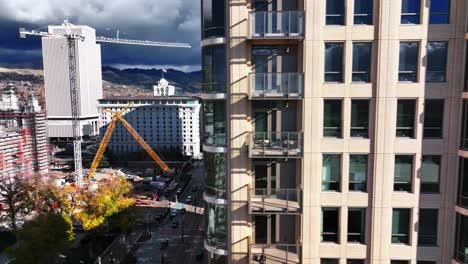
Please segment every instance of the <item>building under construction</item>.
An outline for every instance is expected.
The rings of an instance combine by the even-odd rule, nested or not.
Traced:
[[[44,174],[48,171],[48,154],[46,128],[46,115],[35,98],[31,97],[23,103],[20,103],[11,85],[2,95],[0,106],[0,176],[28,176]]]

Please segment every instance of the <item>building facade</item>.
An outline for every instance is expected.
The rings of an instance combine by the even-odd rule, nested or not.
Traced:
[[[151,147],[162,152],[174,151],[188,157],[201,158],[200,123],[200,114],[201,104],[198,98],[186,96],[177,96],[172,94],[164,96],[113,97],[104,98],[99,100],[98,106],[100,115],[101,129],[100,135],[103,136],[108,124],[112,121],[113,114],[103,109],[108,109],[117,112],[131,104],[131,106],[124,112],[123,116],[128,123],[133,126]],[[124,156],[130,153],[144,151],[140,145],[120,122],[118,121],[108,146],[114,155],[119,156]],[[166,80],[162,79],[159,84],[155,89],[161,89],[161,85],[168,85]]]
[[[468,174],[463,167],[466,159],[466,120],[468,104],[463,100],[466,96],[467,33],[468,5],[466,0],[240,0],[236,1],[202,0],[202,50],[204,121],[205,193],[207,225],[205,241],[207,263],[286,263],[343,264],[364,263],[393,264],[466,263],[468,259]]]
[[[81,136],[86,137],[98,135],[99,129],[98,125],[99,117],[98,110],[96,106],[98,99],[102,97],[101,49],[99,44],[96,44],[96,34],[94,29],[87,26],[77,25],[61,25],[57,26],[48,26],[49,33],[57,35],[66,34],[67,27],[70,27],[72,32],[85,37],[83,41],[76,40],[76,72],[80,114]],[[48,136],[55,140],[65,140],[73,138],[70,98],[69,56],[67,40],[58,38],[42,38],[44,72],[45,92],[47,116]]]
[[[46,131],[46,115],[39,105],[36,99],[30,97],[29,101],[20,103],[13,90],[8,90],[2,96],[2,101],[0,101],[0,176],[27,176],[42,175],[48,172],[48,145]]]

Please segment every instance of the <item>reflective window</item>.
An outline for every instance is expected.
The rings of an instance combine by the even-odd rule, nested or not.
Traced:
[[[399,63],[399,81],[417,82],[418,78],[418,69],[419,47],[419,42],[400,42]]]
[[[450,18],[449,20],[450,14],[450,0],[431,0],[430,3],[430,9],[429,24],[449,24]]]
[[[354,5],[354,24],[359,24],[372,25],[373,23],[373,0],[355,0]]]
[[[410,264],[410,261],[406,260],[392,260],[391,259],[390,264]]]
[[[414,138],[415,133],[414,129],[415,123],[415,114],[416,100],[401,99],[397,101],[397,109],[396,132],[396,137],[405,137]]]
[[[427,47],[427,55],[426,78],[426,82],[445,82],[446,80],[447,56],[448,42],[428,42]]]
[[[350,137],[359,137],[368,138],[369,134],[369,100],[361,100],[351,100],[351,126]]]
[[[202,38],[217,37],[223,37],[225,34],[225,0],[202,0],[202,11],[203,15],[202,24]]]
[[[343,53],[344,43],[325,43],[325,82],[343,82]]]
[[[371,68],[372,42],[353,42],[353,55],[352,78],[352,82],[370,82],[371,78]]]
[[[362,155],[350,154],[349,159],[349,191],[360,191],[365,192],[367,189],[367,183],[368,161],[368,155]]]
[[[459,170],[458,189],[458,199],[457,204],[462,207],[467,208],[468,208],[468,159],[463,158],[459,158]]]
[[[226,93],[226,53],[224,45],[215,45],[215,46],[202,47],[202,57],[203,83],[203,93]]]
[[[222,145],[226,144],[226,124],[225,105],[225,101],[205,101],[204,114],[204,120],[205,142],[207,144],[213,144]]]
[[[363,259],[348,259],[347,261],[346,259],[346,264],[365,264],[365,260]]]
[[[443,128],[444,104],[444,99],[425,99],[424,114],[424,119],[423,138],[442,138]]]
[[[350,208],[352,209],[348,209],[348,242],[355,242],[364,244],[365,242],[366,217],[366,209],[364,208]]]
[[[338,239],[339,217],[339,208],[322,208],[322,230],[321,241],[324,242],[333,242],[338,243]]]
[[[420,22],[420,11],[421,5],[420,0],[402,0],[401,20],[401,24],[419,24]]]
[[[462,263],[467,263],[468,261],[468,216],[465,216],[457,213],[456,219],[455,244],[455,249],[454,258],[458,261]]]
[[[204,182],[206,186],[205,191],[208,195],[219,198],[226,198],[226,154],[220,153],[216,153],[204,152],[205,174],[205,180]]]
[[[345,21],[344,10],[344,1],[346,0],[326,0],[326,25],[344,25]]]
[[[433,246],[437,245],[438,220],[438,209],[419,209],[418,241],[418,245],[429,246],[427,245]]]
[[[220,255],[212,253],[206,250],[205,249],[206,258],[203,259],[205,259],[204,264],[224,264],[228,263],[227,256]]]
[[[220,205],[216,205],[208,203],[207,202],[205,206],[206,232],[206,240],[208,244],[214,247],[223,248],[227,247],[227,211],[225,206]]]
[[[411,211],[410,209],[393,209],[392,224],[392,240],[391,238],[392,243],[398,243],[409,244],[410,219],[410,215]],[[392,263],[394,263],[393,260]],[[399,262],[394,262],[397,263]]]
[[[411,192],[412,190],[413,167],[413,155],[395,155],[394,181],[394,191],[398,191]]]
[[[422,155],[421,174],[421,193],[438,193],[439,191],[440,170],[441,162],[441,156],[435,155]]]
[[[322,191],[340,191],[341,166],[341,155],[337,154],[324,154],[323,157],[322,180]]]
[[[320,260],[320,264],[339,264],[339,259],[325,258],[321,258]]]
[[[463,101],[462,116],[461,124],[462,128],[461,135],[461,140],[460,145],[461,149],[466,150],[468,150],[468,100],[464,99]]]
[[[323,137],[333,137],[342,138],[342,100],[324,100],[324,120]]]

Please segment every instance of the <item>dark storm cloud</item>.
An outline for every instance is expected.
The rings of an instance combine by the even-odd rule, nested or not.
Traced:
[[[0,0],[0,53],[0,63],[21,63],[31,61],[41,61],[40,48],[40,42],[39,38],[18,39],[18,27],[25,27],[33,30],[51,24],[60,24],[64,19],[68,19],[75,24],[86,24],[96,29],[98,35],[113,37],[119,29],[121,38],[138,39],[177,42],[187,42],[192,45],[192,49],[177,49],[173,48],[128,46],[111,44],[102,44],[102,59],[104,65],[127,65],[152,66],[165,65],[182,67],[187,70],[199,68],[200,58],[199,0],[116,0],[112,1],[82,0],[73,1],[51,0],[44,1],[24,0]]]

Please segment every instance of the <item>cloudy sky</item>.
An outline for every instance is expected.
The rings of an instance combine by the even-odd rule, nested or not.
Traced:
[[[103,65],[116,66],[120,68],[138,67],[143,68],[158,68],[163,67],[180,69],[186,71],[200,70],[200,0],[115,0],[109,1],[99,0],[0,0],[0,64],[42,64],[41,49],[41,40],[37,37],[19,38],[18,33],[19,26],[29,29],[40,29],[47,31],[44,27],[51,24],[61,24],[64,19],[68,19],[74,24],[85,24],[96,29],[98,36],[114,37],[119,29],[121,38],[176,42],[186,42],[192,44],[192,49],[182,49],[158,47],[146,47],[109,44],[101,44]]]

